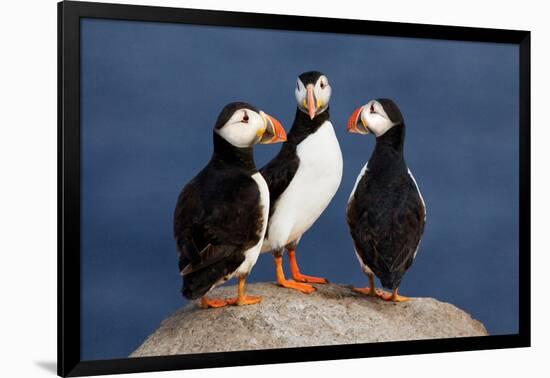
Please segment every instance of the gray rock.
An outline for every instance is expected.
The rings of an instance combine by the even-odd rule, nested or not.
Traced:
[[[167,355],[212,352],[343,344],[474,336],[484,336],[488,334],[483,324],[475,320],[468,314],[454,306],[431,298],[411,298],[409,302],[393,303],[367,297],[352,291],[350,287],[334,284],[318,285],[315,293],[308,295],[292,290],[280,288],[271,283],[247,284],[247,294],[263,296],[261,304],[245,306],[231,306],[215,309],[200,309],[195,301],[179,310],[162,322],[160,326],[130,357]],[[212,297],[233,297],[236,292],[235,286],[227,286],[213,290]]]

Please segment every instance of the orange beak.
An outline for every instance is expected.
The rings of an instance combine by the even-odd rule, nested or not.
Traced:
[[[366,134],[368,134],[369,130],[368,129],[365,125],[362,126],[364,126],[363,130],[359,129],[358,124],[359,119],[360,121],[360,116],[364,106],[361,106],[354,111],[350,117],[347,124],[347,131],[351,133]]]
[[[287,140],[286,132],[279,121],[273,117],[265,113],[261,112],[262,117],[263,117],[266,124],[266,129],[261,138],[259,143],[266,144],[276,143],[279,142],[283,142]]]
[[[316,103],[313,91],[314,87],[310,83],[307,87],[307,103],[308,113],[310,117],[310,119],[314,119],[316,112]]]

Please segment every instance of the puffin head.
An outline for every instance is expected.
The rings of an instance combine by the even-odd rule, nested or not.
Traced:
[[[370,101],[366,104],[356,109],[349,118],[347,126],[347,131],[351,133],[367,134],[371,132],[378,138],[385,134],[389,130],[395,126],[403,123],[403,118],[397,105],[391,99],[377,99]]]
[[[257,143],[261,143],[266,144],[286,141],[286,133],[279,121],[248,103],[242,102],[234,102],[225,106],[219,115],[215,125],[214,131],[229,143],[239,148],[245,148],[250,147]]]
[[[325,111],[328,107],[331,94],[331,88],[329,84],[328,79],[325,75],[317,71],[308,71],[300,75],[297,80],[295,94],[299,109],[308,114],[311,119]]]

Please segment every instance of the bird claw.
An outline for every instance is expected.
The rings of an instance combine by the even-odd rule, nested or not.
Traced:
[[[202,297],[200,305],[200,307],[204,309],[211,308],[220,308],[225,306],[228,304],[226,300],[222,299],[219,299]]]
[[[328,280],[324,278],[299,274],[295,274],[294,276],[293,274],[293,278],[296,282],[309,283],[324,284],[328,283]]]
[[[258,296],[241,296],[243,297],[238,297],[230,298],[226,301],[228,305],[235,305],[239,306],[246,305],[250,305],[259,303],[262,299],[262,297]]]
[[[381,291],[380,290],[379,295],[379,296],[382,300],[390,302],[394,302],[399,303],[408,301],[411,299],[408,297],[402,296],[395,293],[389,293]]]
[[[286,281],[281,281],[277,282],[278,285],[282,287],[296,290],[301,292],[305,294],[310,294],[316,291],[316,288],[310,285],[303,283],[297,282],[293,280],[284,280]]]

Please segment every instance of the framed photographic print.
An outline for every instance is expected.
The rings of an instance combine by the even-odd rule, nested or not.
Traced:
[[[519,347],[530,346],[530,32],[504,30],[63,1],[58,4],[59,220],[58,375],[76,376]]]

